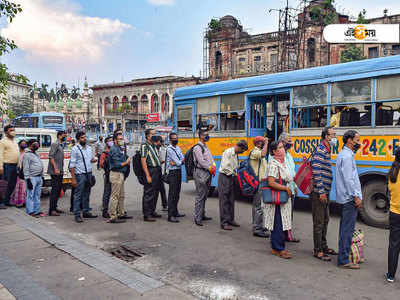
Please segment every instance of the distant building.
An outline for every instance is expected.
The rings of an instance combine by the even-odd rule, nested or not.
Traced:
[[[223,80],[234,78],[252,76],[264,74],[339,63],[341,54],[348,44],[329,44],[322,38],[323,27],[315,21],[313,7],[322,3],[324,1],[311,1],[296,18],[294,23],[299,25],[295,28],[290,28],[286,31],[282,31],[284,17],[280,17],[280,31],[251,35],[244,31],[242,26],[237,19],[230,15],[220,18],[217,25],[208,29],[205,37],[208,43],[205,47],[204,59],[206,76],[210,81]],[[363,55],[367,58],[372,58],[400,54],[400,44],[357,44],[362,50]],[[378,18],[368,19],[368,23],[379,24],[400,24],[400,15],[388,16],[385,10],[385,16]],[[352,22],[347,15],[339,14],[333,7],[329,12],[335,15],[336,23],[344,24]]]
[[[0,103],[2,115],[1,117],[3,122],[8,121],[8,117],[6,112],[9,110],[9,105],[16,101],[21,101],[30,97],[30,93],[32,88],[32,85],[25,83],[19,81],[16,74],[9,74],[8,84],[6,88],[6,95],[5,99],[1,98]]]
[[[94,100],[98,105],[98,112],[99,118],[104,130],[110,132],[118,128],[125,130],[143,129],[147,123],[153,126],[162,125],[169,125],[173,117],[173,95],[176,88],[198,84],[200,78],[192,77],[165,76],[159,77],[136,79],[130,81],[96,85],[92,86]],[[154,120],[148,123],[146,120],[148,113],[156,114]]]

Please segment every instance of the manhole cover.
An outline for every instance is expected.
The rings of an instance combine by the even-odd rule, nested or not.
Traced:
[[[129,262],[131,262],[138,258],[142,257],[145,253],[139,249],[135,247],[129,245],[123,244],[119,245],[119,246],[108,249],[107,252],[120,259]]]

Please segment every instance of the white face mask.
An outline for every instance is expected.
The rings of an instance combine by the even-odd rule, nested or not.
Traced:
[[[337,141],[338,143],[337,138],[332,138],[329,142],[330,146],[332,146],[332,147],[337,145]]]

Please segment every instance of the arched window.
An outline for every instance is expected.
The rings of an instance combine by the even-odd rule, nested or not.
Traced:
[[[308,58],[307,58],[309,63],[314,63],[315,61],[315,39],[313,38],[309,38],[307,41],[307,54]]]
[[[138,97],[134,95],[133,97],[132,95],[131,102],[131,108],[133,113],[138,113]]]
[[[167,94],[163,94],[161,100],[161,112],[168,113],[169,113],[169,104],[170,106],[169,99],[169,95]]]
[[[216,73],[219,75],[221,75],[222,71],[222,53],[220,51],[216,51],[215,56],[215,65]]]
[[[148,113],[149,109],[148,111],[148,99],[147,95],[142,95],[141,98],[141,104],[140,102],[141,108],[141,113]]]
[[[117,96],[116,95],[113,99],[113,105],[112,107],[114,111],[118,110],[119,108],[119,100]]]
[[[104,110],[106,114],[111,112],[113,108],[113,106],[109,97],[106,97],[104,101]]]
[[[160,108],[160,105],[158,95],[154,94],[153,94],[151,98],[151,111],[152,113],[156,113],[159,112]]]

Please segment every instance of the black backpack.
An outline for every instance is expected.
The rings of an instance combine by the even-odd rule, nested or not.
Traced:
[[[199,146],[201,147],[203,155],[205,150],[203,146],[199,144],[196,144],[187,151],[185,155],[185,165],[186,177],[186,181],[193,179],[193,173],[196,166],[194,159],[193,151],[194,147]]]
[[[144,185],[145,183],[145,174],[142,167],[141,160],[141,153],[138,149],[132,159],[132,167],[134,172],[137,177],[140,184]]]

